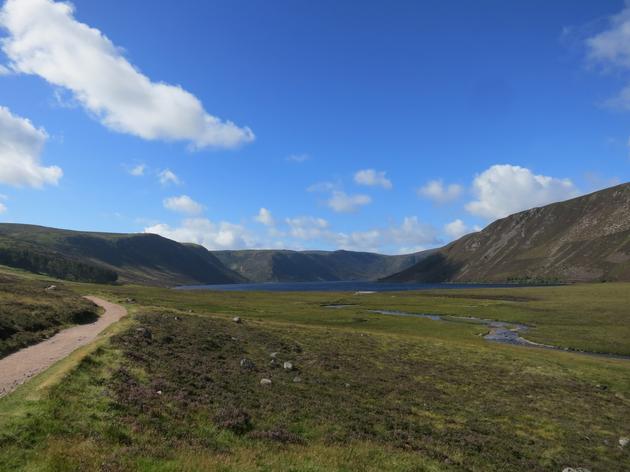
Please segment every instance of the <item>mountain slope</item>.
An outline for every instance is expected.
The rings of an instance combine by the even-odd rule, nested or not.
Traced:
[[[0,224],[0,263],[64,278],[87,281],[109,281],[83,277],[81,272],[73,269],[77,266],[92,268],[98,272],[118,274],[118,281],[162,285],[228,283],[244,281],[242,277],[228,269],[214,256],[208,251],[200,246],[186,245],[152,234],[123,234],[80,232],[29,225]],[[35,255],[54,261],[65,268],[62,274],[49,270],[52,264],[46,262],[33,267],[26,267],[17,265],[11,251],[15,252],[16,247],[22,248],[20,254],[25,254],[27,259],[39,260]]]
[[[543,280],[574,281],[630,280],[630,184],[626,183],[577,198],[518,213],[494,222],[482,231],[468,235],[446,246],[417,264],[399,273],[382,280],[404,282],[473,281]]]
[[[389,256],[371,253],[347,251],[300,251],[278,250],[242,250],[238,251],[217,251],[213,253],[227,267],[254,282],[283,282],[361,280],[373,280],[402,270],[416,263],[428,255],[430,251],[398,256]]]

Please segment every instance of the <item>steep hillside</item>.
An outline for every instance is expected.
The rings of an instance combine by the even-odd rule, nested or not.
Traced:
[[[33,271],[73,280],[111,282],[111,274],[120,281],[159,285],[229,283],[243,281],[242,277],[226,268],[216,257],[200,246],[183,245],[157,235],[147,234],[122,234],[81,232],[56,229],[30,225],[0,224],[0,263]],[[99,275],[110,274],[110,280],[83,276],[91,268]],[[22,260],[37,262],[30,265]],[[64,269],[50,270],[60,266]],[[16,248],[21,249],[17,257]]]
[[[242,250],[240,251],[218,251],[214,253],[224,265],[248,279],[255,282],[331,281],[350,280],[373,280],[397,272],[414,264],[428,255],[430,251],[407,255],[395,256],[389,256],[365,252],[341,251],[330,252],[324,251],[252,250]]]
[[[417,264],[383,280],[400,282],[413,281],[426,282],[449,281],[525,281],[529,280],[564,281],[630,281],[630,184],[626,183],[567,201],[521,212],[496,221],[480,232],[468,235],[446,246]]]

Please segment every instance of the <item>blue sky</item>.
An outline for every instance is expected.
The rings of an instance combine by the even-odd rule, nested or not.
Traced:
[[[201,243],[211,249],[271,247],[369,250],[396,253],[437,246],[515,211],[568,198],[630,179],[630,39],[623,28],[630,25],[630,9],[621,1],[481,1],[477,2],[248,0],[158,2],[141,0],[73,1],[73,7],[49,0],[7,0],[0,14],[0,220],[85,230],[125,232],[155,232],[174,239]]]

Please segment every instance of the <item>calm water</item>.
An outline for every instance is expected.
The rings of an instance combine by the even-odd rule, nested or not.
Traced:
[[[444,289],[494,288],[519,287],[518,285],[510,284],[447,284],[443,283],[419,284],[381,283],[373,282],[351,281],[343,281],[339,282],[310,282],[288,283],[258,283],[203,285],[181,286],[176,288],[182,290],[239,291],[318,291],[377,292]]]

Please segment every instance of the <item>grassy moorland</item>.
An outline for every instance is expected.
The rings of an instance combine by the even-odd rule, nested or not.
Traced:
[[[59,286],[54,290],[45,290],[51,283],[31,277],[27,278],[6,273],[0,272],[0,358],[23,347],[36,343],[52,335],[61,329],[70,325],[94,321],[98,315],[96,307],[90,302],[81,298],[77,293]]]
[[[29,385],[0,401],[0,470],[287,471],[560,471],[565,467],[584,467],[594,471],[625,471],[630,460],[630,446],[620,447],[619,438],[630,436],[630,361],[489,343],[482,338],[483,326],[370,314],[369,308],[459,314],[523,322],[532,326],[529,338],[577,349],[629,353],[630,285],[608,284],[545,288],[356,295],[321,293],[234,293],[185,292],[139,287],[76,286],[77,293],[94,293],[118,302],[132,297],[131,317],[92,350],[75,359],[62,381],[39,390]],[[354,305],[343,309],[323,308],[328,302]],[[243,323],[232,322],[232,316],[241,316]],[[290,370],[283,367],[287,360],[294,365]]]

